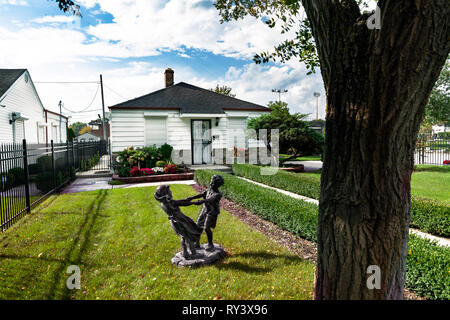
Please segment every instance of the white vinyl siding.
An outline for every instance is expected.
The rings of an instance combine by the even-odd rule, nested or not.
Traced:
[[[145,117],[145,133],[146,139],[145,141],[147,146],[155,145],[159,147],[167,142],[167,117]]]
[[[0,103],[6,107],[0,107],[0,142],[13,142],[13,124],[9,124],[9,114],[13,112],[19,112],[22,117],[30,119],[24,121],[25,133],[25,137],[29,143],[36,143],[38,139],[37,134],[37,121],[45,122],[43,107],[35,91],[31,81],[25,82],[25,72],[11,87],[4,96]],[[16,143],[19,138],[23,138],[23,132],[16,137]]]
[[[246,130],[247,118],[245,117],[228,118],[228,148],[233,148],[234,145],[238,149],[242,148],[246,148]]]

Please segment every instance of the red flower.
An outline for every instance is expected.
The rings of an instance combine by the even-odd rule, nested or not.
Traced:
[[[169,164],[164,167],[164,172],[167,174],[172,174],[177,173],[177,166],[174,164]]]
[[[140,171],[141,174],[145,176],[154,174],[154,171],[152,169],[148,168],[142,168]]]
[[[450,160],[444,160],[443,163],[444,164],[446,165],[450,165]]]
[[[138,167],[137,166],[133,166],[130,170],[130,174],[133,178],[134,177],[140,176],[140,172],[141,173]]]

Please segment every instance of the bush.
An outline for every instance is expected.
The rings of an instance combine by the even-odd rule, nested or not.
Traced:
[[[169,164],[164,167],[164,173],[169,174],[173,174],[177,173],[178,170],[176,165],[174,164]]]
[[[37,164],[32,164],[28,165],[29,173],[30,175],[34,175],[39,173],[40,172],[40,168],[39,164],[35,163]]]
[[[213,174],[223,175],[225,183],[221,188],[223,195],[237,203],[243,207],[267,220],[268,220],[298,236],[316,242],[317,220],[318,207],[298,199],[292,198],[271,190],[240,179],[231,175],[209,170],[196,170],[195,175],[195,180],[204,186],[208,185]],[[407,262],[406,284],[408,288],[431,299],[450,299],[450,249],[438,246],[425,239],[420,238],[412,234],[409,238],[409,246]]]
[[[14,177],[12,182],[11,184],[9,180],[12,179],[9,177],[8,181],[8,185],[13,186],[18,186],[23,184],[26,182],[25,173],[24,169],[20,167],[16,167],[14,168],[13,168],[8,171],[8,176],[11,175]]]
[[[409,238],[407,263],[406,282],[406,286],[420,295],[433,299],[450,299],[450,249],[436,244],[427,239],[420,238],[412,233]]]
[[[157,167],[165,167],[166,165],[166,161],[160,161],[162,160],[158,161],[157,161],[155,165]]]
[[[260,172],[261,167],[247,164],[233,164],[232,169],[235,175],[244,177],[254,181],[301,195],[315,199],[319,199],[320,191],[320,180],[314,177],[288,172],[280,170],[274,175],[261,175]]]
[[[136,166],[135,166],[133,167],[132,167],[130,171],[130,175],[133,177],[137,177],[141,175],[140,169]]]
[[[168,161],[172,160],[171,159],[172,151],[173,151],[173,147],[166,143],[165,142],[158,150],[159,155],[160,153],[161,160]]]
[[[42,172],[37,175],[36,183],[36,187],[45,194],[54,188],[53,175],[51,171],[44,171],[46,172]]]
[[[318,199],[320,192],[320,181],[316,178],[279,170],[275,175],[261,175],[259,166],[244,164],[234,164],[232,167],[235,175],[244,177],[254,181],[311,198]],[[423,231],[438,235],[450,237],[450,207],[446,204],[440,201],[417,197],[412,197],[411,202],[411,226],[419,229]],[[428,167],[419,167],[424,170]]]
[[[447,237],[450,237],[450,206],[440,201],[413,196],[411,200],[411,220],[410,225],[426,232]]]
[[[44,171],[51,171],[52,169],[52,160],[51,156],[47,155],[45,155],[38,158],[37,159],[37,164],[39,165],[39,169],[41,172]]]
[[[211,177],[215,174],[219,174],[223,177],[225,182],[221,189],[224,196],[234,201],[255,214],[278,225],[280,227],[287,230],[296,235],[315,242],[316,241],[317,219],[317,207],[313,204],[281,194],[279,192],[262,187],[225,173],[208,170],[195,170],[195,180],[199,183],[205,186],[209,185]]]

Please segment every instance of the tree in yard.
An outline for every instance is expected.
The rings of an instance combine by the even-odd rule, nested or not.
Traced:
[[[68,141],[70,141],[70,142],[74,140],[72,139],[76,136],[74,131],[72,127],[68,127],[67,131]]]
[[[431,93],[429,101],[425,109],[425,116],[424,123],[430,125],[441,124],[445,124],[450,126],[450,58],[446,62],[445,66],[442,70],[438,80],[435,85],[434,89]]]
[[[315,293],[315,299],[402,299],[405,283],[408,236],[410,217],[410,182],[414,161],[413,154],[418,132],[430,94],[450,51],[450,5],[448,0],[379,0],[381,30],[367,23],[373,13],[362,12],[362,0],[218,0],[215,5],[224,21],[242,18],[247,15],[263,18],[270,27],[281,21],[284,32],[298,22],[300,27],[294,39],[288,39],[275,48],[275,53],[255,56],[255,62],[265,62],[275,58],[284,61],[293,56],[305,62],[311,73],[319,64],[327,96],[325,149],[321,185],[317,241],[318,247]],[[368,289],[368,270],[375,265],[380,269],[380,289]],[[306,13],[306,19],[299,18],[302,7]]]
[[[280,159],[281,164],[282,163],[300,156],[309,155],[321,154],[323,150],[323,136],[319,134],[309,127],[309,124],[302,119],[306,116],[298,113],[290,114],[286,102],[269,102],[268,107],[273,111],[256,118],[249,119],[247,125],[247,129],[253,129],[257,132],[262,129],[267,129],[268,135],[268,139],[264,140],[270,141],[270,129],[279,129],[279,149],[281,153],[285,153],[292,156],[284,159]],[[266,146],[270,149],[270,145]]]
[[[85,123],[79,122],[75,122],[70,126],[73,130],[76,137],[77,136],[80,134],[80,130],[88,125]]]
[[[218,83],[216,86],[216,88],[210,90],[217,93],[226,95],[234,98],[236,95],[231,93],[232,89],[232,88],[225,85],[220,87]]]
[[[79,132],[79,135],[81,135],[85,133],[88,133],[92,131],[92,127],[88,126],[83,127]]]

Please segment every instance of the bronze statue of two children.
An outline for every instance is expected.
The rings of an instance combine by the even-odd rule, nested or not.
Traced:
[[[210,228],[215,229],[218,216],[220,212],[220,202],[222,195],[218,188],[225,183],[221,175],[214,175],[211,179],[209,187],[203,193],[180,200],[174,200],[169,185],[162,185],[158,187],[154,195],[155,199],[161,203],[162,210],[167,214],[173,229],[177,235],[181,237],[181,244],[183,255],[185,259],[194,259],[196,256],[196,249],[200,249],[200,239],[203,229],[207,235],[208,243],[206,251],[214,251],[213,234]],[[189,206],[191,205],[203,205],[198,216],[197,222],[195,222],[189,217],[183,214],[179,207],[184,206]],[[193,202],[193,200],[202,198],[201,200]]]

